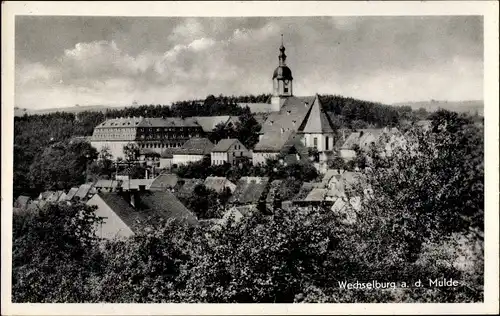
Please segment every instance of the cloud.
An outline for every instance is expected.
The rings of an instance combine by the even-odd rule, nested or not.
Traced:
[[[209,94],[241,95],[246,94],[270,93],[272,88],[271,75],[276,66],[281,34],[285,34],[287,61],[294,74],[294,92],[298,95],[309,95],[317,92],[338,94],[387,103],[409,100],[448,99],[482,99],[482,34],[479,27],[481,20],[453,17],[420,18],[386,17],[297,17],[269,18],[184,18],[156,19],[134,18],[131,23],[125,18],[113,18],[113,23],[91,21],[100,28],[81,29],[82,19],[72,32],[70,19],[66,19],[65,30],[60,32],[62,38],[54,39],[59,51],[49,44],[53,37],[47,36],[40,42],[36,28],[15,27],[23,33],[16,48],[21,56],[16,59],[16,105],[29,108],[67,106],[77,104],[129,104],[135,101],[142,103],[167,104],[172,101],[205,97]],[[110,27],[103,31],[99,40],[101,27]],[[165,31],[159,31],[165,23]]]

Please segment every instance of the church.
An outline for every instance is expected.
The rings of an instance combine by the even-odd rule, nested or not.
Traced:
[[[259,141],[255,146],[252,157],[254,166],[264,162],[267,158],[276,158],[286,148],[292,143],[299,142],[306,148],[314,148],[320,153],[320,157],[325,157],[325,154],[333,150],[335,135],[335,129],[329,116],[322,105],[318,95],[307,97],[296,97],[293,93],[293,78],[291,69],[287,66],[286,59],[285,48],[282,41],[278,54],[279,63],[272,76],[273,92],[269,107],[270,111],[262,126],[259,137]]]

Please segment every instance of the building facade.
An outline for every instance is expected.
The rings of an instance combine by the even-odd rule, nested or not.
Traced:
[[[129,144],[135,144],[141,149],[160,154],[167,148],[181,148],[188,139],[195,137],[200,137],[204,135],[203,128],[192,118],[186,118],[186,119],[174,117],[164,118],[124,118],[110,119],[98,125],[94,130],[91,140],[91,145],[99,151],[106,147],[114,159],[121,157],[124,158],[123,147]]]
[[[212,150],[211,155],[211,165],[222,165],[226,163],[233,164],[243,157],[250,157],[250,153],[248,149],[237,139],[221,139],[217,144]]]

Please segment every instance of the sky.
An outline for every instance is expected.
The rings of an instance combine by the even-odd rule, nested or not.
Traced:
[[[17,16],[15,28],[15,103],[18,107],[34,109],[89,105],[167,104],[180,100],[203,99],[209,94],[239,95],[272,93],[272,74],[278,63],[278,51],[283,33],[288,65],[294,74],[293,89],[295,95],[334,94],[389,104],[398,102],[434,100],[462,101],[467,100],[483,100],[483,18],[474,16],[380,17],[172,17],[97,17],[59,16]]]

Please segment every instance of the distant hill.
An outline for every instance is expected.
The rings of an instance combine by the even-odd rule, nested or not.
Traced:
[[[52,108],[36,110],[33,110],[22,108],[15,107],[14,112],[14,116],[23,116],[24,114],[33,115],[40,115],[58,112],[77,113],[83,112],[85,111],[104,112],[109,109],[117,109],[117,110],[125,108],[125,106],[117,106],[95,105],[91,105],[87,106],[76,106],[60,108]]]
[[[429,112],[433,112],[439,109],[444,109],[457,112],[464,112],[474,114],[477,112],[478,115],[484,116],[484,101],[480,100],[462,101],[445,101],[429,100],[431,101],[409,102],[404,102],[392,104],[398,106],[410,106],[413,110],[417,110],[420,108],[424,108]]]

